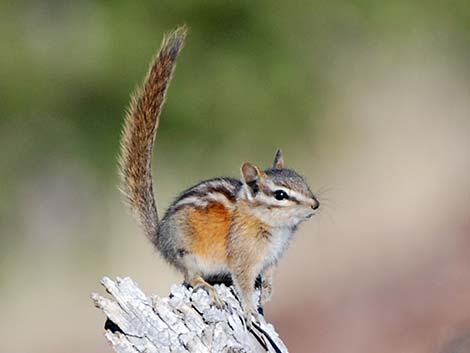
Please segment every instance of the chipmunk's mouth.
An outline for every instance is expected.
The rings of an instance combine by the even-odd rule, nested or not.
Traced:
[[[309,219],[313,217],[316,213],[317,212],[311,212],[305,216],[307,217],[305,218]]]

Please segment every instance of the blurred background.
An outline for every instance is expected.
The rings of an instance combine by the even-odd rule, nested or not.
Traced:
[[[237,1],[1,1],[0,8],[0,352],[111,352],[103,336],[104,317],[89,300],[90,291],[102,291],[99,282],[102,276],[132,276],[148,294],[168,295],[170,285],[183,279],[160,259],[132,220],[118,193],[116,164],[121,126],[131,91],[140,83],[165,31],[185,22],[191,29],[169,92],[158,135],[154,164],[158,205],[161,213],[179,191],[205,178],[222,175],[238,177],[240,164],[247,160],[268,167],[278,146],[283,149],[287,165],[303,173],[322,202],[321,214],[304,224],[279,266],[275,279],[274,298],[265,310],[291,352],[470,353],[470,2],[463,0],[439,1],[398,0],[393,2],[300,0],[291,2]]]

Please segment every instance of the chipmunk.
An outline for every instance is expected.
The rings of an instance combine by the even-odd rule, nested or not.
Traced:
[[[319,207],[319,203],[306,182],[298,173],[285,167],[281,150],[277,151],[271,168],[264,170],[251,163],[244,163],[241,167],[242,180],[221,177],[203,181],[181,193],[169,207],[163,217],[159,220],[153,190],[151,162],[156,132],[167,89],[170,82],[177,58],[183,46],[187,31],[184,25],[165,37],[142,86],[133,96],[125,121],[121,144],[120,169],[122,180],[121,188],[145,233],[167,261],[183,273],[185,281],[195,289],[204,287],[218,307],[225,306],[213,286],[207,282],[207,278],[214,275],[230,275],[240,297],[247,325],[251,325],[251,314],[258,321],[257,305],[253,302],[256,278],[261,275],[261,286],[260,305],[264,305],[271,298],[273,270],[289,243],[299,224],[312,216]]]

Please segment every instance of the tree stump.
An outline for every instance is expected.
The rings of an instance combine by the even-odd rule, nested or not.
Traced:
[[[105,276],[101,282],[113,299],[106,298],[96,293],[91,294],[95,306],[103,311],[107,317],[105,328],[105,335],[114,350],[119,353],[160,352],[194,353],[215,352],[233,353],[264,352],[287,353],[287,349],[272,326],[262,318],[260,323],[254,323],[250,329],[244,325],[242,310],[234,288],[223,284],[216,284],[215,287],[219,295],[226,303],[225,308],[221,310],[212,305],[211,299],[205,290],[201,289],[194,291],[183,284],[172,286],[170,295],[162,299],[157,296],[147,297],[131,278],[118,278],[114,281]]]

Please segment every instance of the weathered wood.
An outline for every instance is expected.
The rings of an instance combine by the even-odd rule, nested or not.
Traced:
[[[148,298],[130,278],[117,278],[115,282],[105,276],[101,282],[114,299],[106,298],[96,293],[91,294],[96,307],[100,308],[108,318],[105,335],[115,351],[119,353],[158,352],[173,352],[180,353],[195,352],[199,353],[210,352],[231,353],[266,352],[287,353],[287,349],[271,325],[262,318],[259,324],[255,323],[251,328],[247,329],[244,324],[242,310],[233,288],[222,284],[214,285],[220,297],[225,301],[226,305],[222,311],[212,305],[210,297],[204,289],[194,290],[183,285],[172,285],[170,297],[160,298],[155,296]]]

